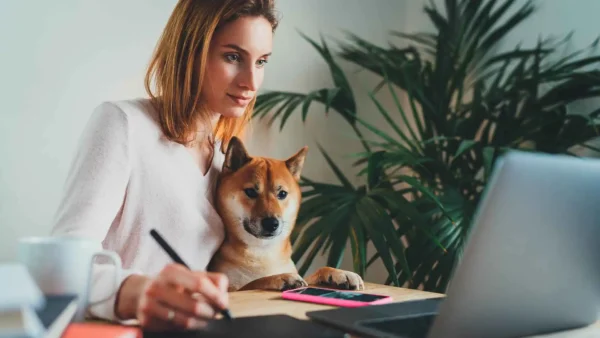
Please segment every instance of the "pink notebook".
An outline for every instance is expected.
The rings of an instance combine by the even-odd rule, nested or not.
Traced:
[[[96,323],[71,323],[63,333],[62,338],[79,338],[83,337],[88,338],[98,338],[102,337],[107,338],[142,338],[142,331],[136,327]]]

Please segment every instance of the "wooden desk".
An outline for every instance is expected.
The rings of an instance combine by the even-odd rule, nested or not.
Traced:
[[[309,311],[332,309],[336,307],[331,306],[302,302],[281,299],[280,292],[263,291],[253,290],[251,291],[239,291],[230,293],[230,309],[234,317],[243,317],[256,315],[279,314],[286,314],[301,319],[307,319],[305,313]],[[369,283],[365,283],[365,291],[368,292],[391,296],[396,301],[403,301],[439,297],[440,294],[376,284]]]
[[[307,320],[305,313],[309,311],[330,309],[335,308],[331,306],[302,302],[281,299],[280,292],[261,291],[253,290],[251,291],[241,291],[230,293],[230,309],[234,317],[242,317],[259,315],[278,314],[286,314],[301,319]],[[392,296],[395,302],[438,297],[441,294],[369,283],[365,283],[365,291],[375,293]],[[565,337],[580,338],[595,338],[600,337],[600,323],[588,327],[571,331],[535,336],[529,338],[561,338]]]

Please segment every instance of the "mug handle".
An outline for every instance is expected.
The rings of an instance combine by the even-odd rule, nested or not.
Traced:
[[[112,260],[115,266],[114,281],[115,281],[114,292],[109,293],[109,295],[103,299],[92,301],[88,298],[88,305],[95,305],[98,303],[104,302],[114,295],[117,291],[118,293],[120,279],[122,272],[122,263],[121,259],[119,255],[113,251],[107,250],[102,250],[95,253],[92,257],[92,262],[96,256],[104,256]],[[92,263],[90,271],[90,283],[91,281],[91,274],[93,267]]]

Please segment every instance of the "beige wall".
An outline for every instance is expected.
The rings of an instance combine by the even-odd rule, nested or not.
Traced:
[[[43,235],[49,231],[49,222],[54,212],[78,137],[94,106],[102,101],[144,96],[142,81],[145,67],[156,40],[174,4],[174,0],[35,1],[3,0],[0,4],[0,97],[3,104],[0,110],[0,261],[14,260],[16,238],[27,235]],[[430,27],[422,11],[425,1],[409,0],[279,0],[277,4],[284,18],[276,34],[273,56],[268,66],[264,88],[304,92],[332,85],[326,65],[311,46],[299,36],[298,29],[314,39],[321,33],[327,37],[342,38],[344,29],[383,45],[388,41],[387,31],[391,29],[414,31]],[[312,106],[307,124],[301,125],[298,113],[291,118],[282,133],[256,122],[248,145],[253,154],[284,158],[304,145],[309,145],[310,150],[304,174],[312,179],[332,181],[334,177],[315,147],[317,141],[324,145],[343,168],[348,169],[351,160],[343,156],[361,149],[357,141],[351,139],[352,133],[343,120],[334,114],[324,119],[322,107]],[[576,46],[581,47],[591,42],[598,33],[596,17],[600,10],[600,0],[544,0],[539,17],[526,23],[511,39],[511,47],[517,41],[534,42],[539,33],[560,33],[576,29]],[[381,126],[381,122],[365,95],[378,80],[367,73],[355,73],[356,67],[342,62],[349,75],[356,92],[361,116]],[[366,279],[381,282],[387,276],[379,263],[369,273]],[[349,268],[351,264],[349,248],[343,266]],[[389,105],[389,99],[384,95],[381,99]],[[322,265],[325,260],[318,260],[314,266]]]
[[[85,1],[65,0],[58,2],[6,0],[0,2],[0,98],[3,103],[0,113],[0,262],[16,258],[16,239],[22,236],[47,234],[80,133],[94,106],[103,101],[145,96],[142,83],[145,68],[157,38],[174,5],[175,0],[126,0]],[[404,1],[380,0],[372,3],[360,0],[278,0],[278,7],[283,18],[276,34],[273,55],[268,65],[264,88],[302,92],[331,85],[325,65],[314,49],[299,36],[298,30],[316,39],[321,32],[327,37],[342,37],[342,30],[348,30],[377,42],[385,42],[387,29],[402,24]],[[343,133],[349,132],[339,118],[324,119],[320,108],[316,105],[304,129],[294,117],[283,132],[265,129],[260,123],[255,126],[249,142],[252,153],[277,157],[287,157],[307,143],[311,149],[305,172],[311,178],[329,181],[332,177],[316,150],[314,141],[324,143],[336,160],[355,148],[354,143],[343,138]]]

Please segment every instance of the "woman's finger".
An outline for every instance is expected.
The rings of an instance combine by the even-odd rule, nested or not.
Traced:
[[[198,325],[198,321],[190,316],[184,314],[183,312],[177,311],[166,306],[162,303],[149,297],[143,297],[140,306],[140,313],[138,317],[140,324],[145,327],[154,326],[154,327],[173,326],[180,328],[190,328]]]
[[[197,290],[198,283],[197,279],[194,273],[189,270],[183,266],[178,264],[167,264],[162,270],[158,276],[157,279],[162,282],[186,289],[194,292],[196,288]]]
[[[213,281],[206,272],[193,272],[181,265],[177,264],[169,264],[162,270],[158,277],[158,279],[162,282],[182,287],[193,293],[198,292],[202,294],[216,307],[220,310],[226,308],[228,305],[228,295],[226,291],[221,291],[221,289],[215,285]],[[223,277],[212,277],[219,279],[219,283],[226,283]]]
[[[228,279],[226,275],[222,273],[208,272],[206,272],[206,276],[211,280],[212,280],[215,285],[223,292],[227,292],[229,284]]]
[[[189,293],[179,292],[173,286],[159,282],[155,282],[146,290],[146,294],[148,297],[156,300],[177,311],[181,312],[185,315],[190,317],[209,318],[214,317],[215,313],[211,306],[208,305],[204,299],[193,299]]]
[[[206,272],[193,272],[178,264],[169,264],[163,269],[159,275],[158,280],[164,283],[183,287],[191,293],[195,292],[200,293],[218,310],[222,310],[228,306],[228,293],[220,290],[207,275]]]
[[[219,289],[214,283],[207,275],[205,272],[199,272],[195,274],[198,283],[195,291],[201,294],[213,305],[219,310],[224,309],[228,307],[228,294]]]

